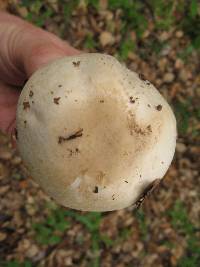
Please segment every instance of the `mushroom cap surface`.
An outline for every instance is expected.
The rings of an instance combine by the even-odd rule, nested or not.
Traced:
[[[122,65],[113,56],[95,53],[67,57],[57,60],[41,68],[33,74],[23,88],[18,104],[17,115],[18,147],[23,160],[31,175],[51,197],[64,206],[79,210],[92,211],[110,211],[124,208],[135,203],[145,188],[157,179],[161,179],[166,172],[172,160],[174,154],[176,141],[176,121],[173,113],[169,105],[153,85],[143,77],[131,71]]]

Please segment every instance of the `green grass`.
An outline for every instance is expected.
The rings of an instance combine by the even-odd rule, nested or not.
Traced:
[[[124,229],[120,229],[118,235],[117,239],[116,240],[114,243],[114,244],[118,244],[123,242],[127,240],[130,236],[132,232],[132,229],[130,228],[122,228]]]
[[[101,235],[100,237],[102,242],[103,242],[107,249],[108,248],[109,248],[115,245],[115,241],[111,239],[111,238],[106,235]]]
[[[92,34],[88,34],[85,39],[84,42],[84,48],[91,50],[95,49],[97,46],[97,44],[95,40],[94,39],[93,35]]]
[[[122,18],[124,25],[123,29],[122,30],[122,35],[124,35],[130,29],[135,31],[139,39],[142,35],[147,28],[147,20],[145,16],[143,14],[144,9],[144,5],[141,1],[137,0],[133,1],[125,0],[117,0],[119,1],[113,0],[109,0],[108,2],[108,6],[110,10],[112,10],[121,9],[123,13]]]
[[[129,53],[130,52],[134,52],[136,47],[136,44],[129,38],[125,40],[121,43],[119,50],[119,58],[122,60],[127,60]]]
[[[162,50],[167,44],[166,42],[161,42],[158,40],[154,40],[156,39],[152,40],[149,44],[149,47],[151,51],[152,51],[157,55],[159,55]]]
[[[155,57],[159,56],[159,55],[163,49],[164,49],[167,44],[167,42],[161,42],[155,38],[152,38],[148,40],[149,41],[145,43],[144,46],[139,48],[138,51],[137,51],[140,56],[141,59],[146,60],[148,61],[149,57],[149,56],[153,54]]]
[[[49,3],[44,3],[44,1],[40,0],[30,1],[32,0],[21,0],[20,4],[22,7],[26,7],[29,12],[28,13],[25,19],[39,27],[44,27],[47,19],[52,18],[55,14],[56,16],[56,12]],[[78,0],[68,1],[60,0],[59,3],[60,7],[60,11],[65,23],[69,23],[73,11],[76,8],[80,1]]]
[[[71,210],[67,210],[69,211],[66,211],[66,216],[70,216],[78,222],[84,225],[88,232],[90,233],[91,237],[91,249],[93,253],[94,257],[90,265],[92,267],[96,267],[100,266],[100,249],[103,245],[104,246],[108,249],[115,245],[120,243],[127,239],[131,233],[131,229],[124,228],[119,231],[119,236],[114,240],[104,234],[101,234],[99,229],[102,218],[102,214],[98,212],[90,212],[86,214],[82,215],[79,213]]]
[[[85,0],[86,5],[90,6],[98,10],[99,8],[99,0]]]
[[[184,135],[186,135],[188,131],[189,125],[189,120],[191,116],[191,112],[189,111],[190,103],[186,102],[182,103],[177,101],[174,105],[175,113],[177,121],[178,129],[179,134]]]
[[[191,47],[196,50],[200,50],[200,11],[199,13],[200,2],[196,0],[185,1],[181,0],[175,1],[171,0],[167,1],[163,0],[151,0],[147,1],[133,0],[108,0],[108,9],[115,12],[118,8],[122,10],[122,15],[121,17],[122,25],[121,29],[122,41],[120,48],[119,54],[121,54],[121,59],[126,60],[127,58],[128,50],[134,48],[134,44],[130,44],[130,42],[127,38],[131,30],[135,31],[137,36],[137,42],[142,40],[143,34],[148,27],[148,21],[152,20],[155,26],[154,31],[155,32],[162,30],[168,31],[174,27],[178,29],[182,29],[186,35],[191,39]],[[20,5],[27,8],[28,12],[26,19],[40,27],[44,27],[47,19],[54,17],[57,13],[48,2],[40,0],[33,1],[29,0],[21,0]],[[59,12],[65,23],[69,23],[73,12],[79,4],[81,0],[68,1],[58,0]],[[85,47],[89,49],[95,49],[98,45],[92,38],[91,36],[87,36],[85,42]],[[85,4],[89,7],[92,7],[98,11],[99,11],[99,0],[85,0]],[[159,45],[154,44],[155,50],[160,50]],[[181,19],[176,18],[175,13],[180,15]]]
[[[184,136],[188,134],[189,126],[194,134],[198,134],[198,130],[196,131],[194,130],[193,132],[193,126],[190,120],[192,119],[190,118],[195,118],[197,121],[200,120],[200,111],[199,107],[193,106],[192,103],[192,98],[188,99],[183,102],[178,101],[174,102],[173,106],[174,106],[175,115],[177,120],[178,132],[179,134]]]
[[[162,30],[168,30],[173,26],[175,19],[173,14],[174,10],[174,1],[172,0],[167,0],[169,1],[163,0],[150,0],[150,5],[153,12],[153,16],[155,23],[156,28]]]
[[[53,210],[49,216],[43,221],[38,223],[33,223],[33,228],[35,232],[35,237],[38,243],[48,245],[54,245],[59,243],[62,239],[62,235],[70,226],[69,222],[66,219],[66,213],[63,209],[59,208],[58,208],[54,210]]]
[[[95,267],[100,266],[100,249],[104,246],[108,249],[113,246],[122,242],[128,238],[132,230],[124,228],[120,230],[119,235],[114,241],[106,235],[100,232],[100,225],[102,218],[102,214],[99,212],[89,212],[85,214],[82,214],[76,211],[72,210],[66,210],[62,208],[58,208],[57,206],[53,205],[47,205],[50,212],[49,216],[44,220],[40,222],[33,224],[33,228],[35,232],[35,237],[38,243],[48,245],[55,245],[61,242],[64,233],[70,226],[69,222],[69,218],[71,218],[77,222],[82,224],[90,234],[91,238],[91,249],[93,256],[90,266]],[[83,237],[76,241],[78,244],[83,245],[84,241]]]
[[[108,244],[108,238],[107,240],[105,236],[102,239],[99,230],[99,228],[102,217],[101,213],[97,212],[90,212],[86,214],[82,215],[77,212],[72,210],[68,210],[65,215],[71,217],[85,226],[85,227],[91,235],[91,249],[93,253],[94,257],[92,260],[92,262],[90,264],[91,267],[96,267],[100,266],[100,254],[99,256],[100,248],[100,244],[105,241],[106,244]]]
[[[71,210],[67,210],[53,206],[49,206],[50,214],[44,221],[37,223],[33,224],[33,228],[35,232],[36,239],[40,244],[53,245],[60,243],[62,239],[63,234],[70,226],[68,219],[70,217],[74,219],[75,221],[80,223],[85,226],[86,230],[91,234],[91,249],[93,253],[94,257],[92,260],[91,265],[92,267],[96,267],[100,266],[100,257],[99,253],[100,251],[100,247],[102,243],[107,247],[112,246],[112,241],[106,235],[102,236],[99,231],[99,227],[102,217],[101,213],[95,212],[91,212],[83,215],[78,212]],[[84,240],[79,240],[82,245]]]
[[[6,261],[0,260],[1,267],[33,267],[32,263],[28,260],[26,260],[22,263],[18,262],[20,261],[14,260]]]
[[[190,37],[192,46],[196,49],[199,50],[200,48],[200,12],[198,11],[200,7],[200,2],[197,0],[191,0],[186,3],[185,5],[184,12],[184,16],[182,21],[181,26],[184,32]]]
[[[194,230],[194,225],[190,222],[188,214],[186,209],[183,203],[179,201],[177,201],[174,206],[173,208],[169,213],[171,220],[172,226],[177,230],[182,233],[190,235],[191,234],[193,234]]]
[[[139,227],[141,235],[142,240],[145,241],[147,237],[148,233],[148,225],[146,220],[144,211],[140,209],[135,211],[135,215],[138,221],[139,225]]]
[[[196,226],[190,221],[188,212],[184,205],[181,201],[177,201],[172,209],[172,210],[169,211],[169,215],[171,219],[171,223],[174,228],[175,229],[176,229],[179,234],[185,236],[186,238],[187,243],[187,247],[185,253],[185,254],[179,261],[177,266],[180,267],[197,267],[199,266],[200,258],[200,241],[197,236],[196,233]]]
[[[53,9],[49,6],[43,3],[43,1],[39,0],[34,1],[26,0],[22,0],[20,5],[26,7],[29,11],[25,19],[26,19],[30,22],[34,23],[36,26],[41,27],[45,25],[45,21],[53,15],[54,13]]]
[[[190,44],[187,46],[179,52],[178,52],[177,56],[183,60],[185,62],[187,62],[191,55],[195,49],[192,44]]]
[[[69,23],[72,15],[72,12],[75,10],[78,5],[80,1],[79,0],[67,1],[67,4],[65,0],[60,0],[61,4],[60,2],[62,9],[63,7],[63,14],[65,23]]]

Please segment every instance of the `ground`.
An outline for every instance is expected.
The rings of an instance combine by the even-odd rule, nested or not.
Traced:
[[[84,213],[62,208],[49,198],[31,178],[27,172],[16,149],[12,148],[9,138],[1,133],[0,138],[0,266],[5,267],[62,267],[66,266],[93,267],[125,267],[198,267],[200,262],[200,178],[199,174],[200,166],[199,158],[200,152],[200,73],[200,5],[198,0],[183,1],[179,0],[174,1],[154,0],[147,1],[109,0],[83,0],[79,1],[39,0],[33,1],[27,0],[19,1],[15,0],[7,1],[0,1],[0,7],[56,34],[69,42],[78,49],[91,52],[97,51],[110,54],[115,56],[132,70],[141,73],[157,87],[162,95],[168,100],[176,115],[178,126],[178,135],[176,153],[172,164],[161,184],[148,198],[138,210],[130,208],[114,212],[102,213]]]

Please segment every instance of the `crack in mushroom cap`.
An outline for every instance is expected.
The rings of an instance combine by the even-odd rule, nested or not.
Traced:
[[[120,209],[131,205],[136,202],[141,193],[142,188],[155,180],[163,177],[171,162],[175,151],[176,135],[176,120],[170,107],[154,86],[123,66],[113,57],[101,54],[92,53],[62,58],[40,69],[33,74],[24,87],[18,103],[17,114],[18,144],[21,155],[33,178],[42,186],[45,191],[62,205],[80,210],[105,211]],[[24,110],[23,103],[30,101],[30,89],[31,93],[31,100],[34,100],[34,105],[30,102],[30,109]],[[55,98],[60,100],[54,103]],[[24,126],[24,121],[28,122]]]

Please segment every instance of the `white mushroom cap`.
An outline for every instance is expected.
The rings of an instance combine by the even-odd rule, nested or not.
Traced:
[[[121,65],[115,58],[107,55],[93,53],[68,57],[60,59],[36,71],[28,81],[23,89],[19,100],[17,114],[18,144],[21,155],[32,176],[43,188],[50,195],[59,203],[65,206],[80,210],[95,211],[109,211],[123,208],[134,204],[145,188],[154,181],[163,177],[171,162],[175,151],[176,135],[176,122],[171,108],[153,85]]]

